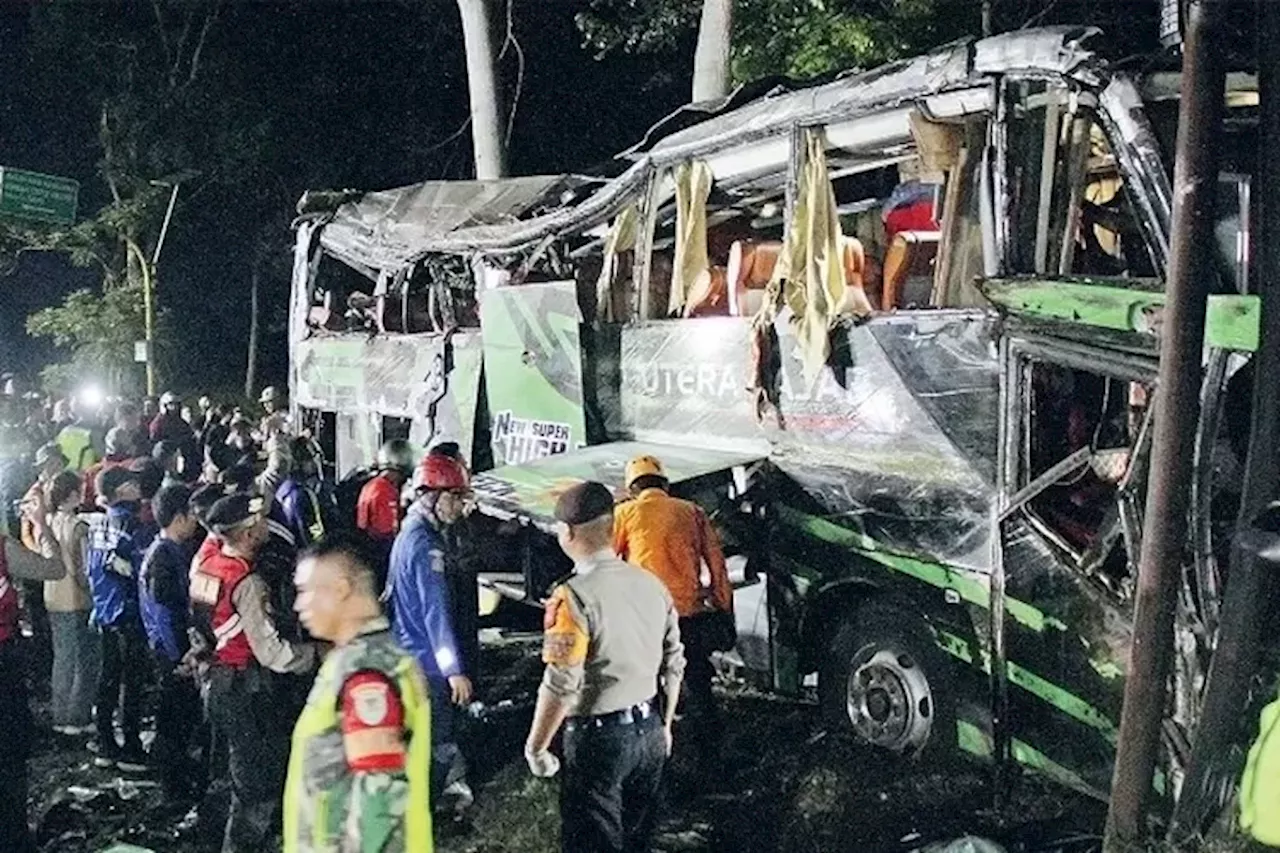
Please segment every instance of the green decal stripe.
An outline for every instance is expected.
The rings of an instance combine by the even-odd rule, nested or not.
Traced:
[[[1083,699],[1013,662],[1006,664],[1009,681],[1046,702],[1074,719],[1099,731],[1107,742],[1114,745],[1118,734],[1115,724],[1103,713]],[[945,631],[937,630],[937,645],[947,653],[971,665],[978,666],[984,673],[991,672],[989,651],[981,649],[981,664],[976,663],[970,650],[970,644],[960,637]]]
[[[1011,745],[1013,756],[1017,762],[1050,778],[1059,783],[1097,799],[1107,800],[1106,793],[1088,784],[1083,778],[1023,741],[1014,738]],[[967,721],[957,720],[957,741],[961,749],[977,756],[989,759],[993,757],[994,747],[989,737],[977,726]]]
[[[897,572],[907,575],[935,587],[956,592],[962,600],[984,608],[990,608],[990,595],[987,586],[982,582],[938,563],[927,562],[885,550],[869,537],[823,518],[807,514],[786,506],[780,506],[777,513],[782,521],[814,539],[856,551],[861,555]],[[1006,612],[1018,622],[1042,634],[1047,626],[1065,630],[1065,624],[1045,614],[1029,604],[1010,598],[1005,601]]]
[[[1016,313],[1124,332],[1153,333],[1154,312],[1163,309],[1166,300],[1163,292],[1123,287],[1101,282],[1022,280],[1005,281],[991,280],[982,285],[984,292],[996,305]],[[1257,351],[1260,321],[1260,298],[1255,295],[1218,294],[1209,296],[1206,311],[1205,342],[1212,347],[1243,351]]]

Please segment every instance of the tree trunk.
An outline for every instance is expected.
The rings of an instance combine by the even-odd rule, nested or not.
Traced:
[[[260,323],[259,299],[261,270],[261,263],[254,262],[251,276],[251,323],[249,336],[246,373],[244,391],[246,399],[254,399],[256,380],[256,368]]]
[[[501,178],[506,175],[505,148],[502,126],[499,115],[499,98],[488,0],[458,0],[462,23],[466,57],[476,178],[481,180]]]
[[[695,49],[692,99],[694,103],[721,98],[729,93],[730,80],[729,69],[734,0],[703,0],[697,44]]]

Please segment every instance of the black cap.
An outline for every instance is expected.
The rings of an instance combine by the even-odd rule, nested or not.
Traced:
[[[140,483],[140,473],[126,466],[117,466],[102,471],[99,475],[95,485],[102,498],[108,503],[113,502],[116,492],[129,482]]]
[[[455,441],[443,441],[431,447],[428,451],[429,455],[442,456],[459,461],[463,461],[459,443]]]
[[[557,501],[553,515],[558,521],[571,525],[584,524],[613,513],[614,499],[608,488],[599,482],[588,481],[576,485],[563,492]]]
[[[237,494],[218,499],[209,510],[206,521],[208,528],[218,533],[225,533],[255,518],[261,511],[262,499],[245,494]]]

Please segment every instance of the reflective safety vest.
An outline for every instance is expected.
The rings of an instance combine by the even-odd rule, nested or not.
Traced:
[[[97,462],[97,454],[93,446],[92,435],[89,429],[74,425],[65,426],[58,434],[55,441],[68,461],[67,470],[83,473],[90,467]]]
[[[1265,706],[1261,714],[1259,735],[1250,750],[1240,788],[1240,824],[1242,829],[1257,841],[1270,846],[1280,846],[1280,698]]]
[[[430,795],[430,697],[424,678],[414,659],[396,645],[384,619],[379,619],[348,645],[333,649],[322,665],[293,733],[283,817],[285,853],[327,853],[335,850],[386,853],[433,853]],[[379,673],[392,683],[403,712],[401,722],[406,749],[402,770],[351,771],[352,755],[343,739],[342,692],[350,677]],[[366,710],[356,698],[356,713],[364,723],[388,715],[386,705],[375,697]]]
[[[190,577],[189,593],[194,618],[214,643],[214,658],[217,665],[238,669],[247,668],[255,659],[240,617],[233,604],[233,595],[236,588],[251,572],[250,564],[241,559],[227,556],[219,550],[197,558]]]
[[[0,644],[4,643],[17,635],[19,628],[19,599],[17,590],[10,577],[4,550],[4,537],[0,536]]]

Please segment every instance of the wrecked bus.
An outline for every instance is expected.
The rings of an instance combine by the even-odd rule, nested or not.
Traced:
[[[293,406],[326,440],[339,474],[369,459],[384,437],[459,441],[471,454],[488,543],[481,583],[510,597],[536,604],[565,568],[551,536],[553,503],[565,487],[590,477],[619,489],[626,459],[647,452],[666,462],[675,492],[703,503],[723,534],[737,590],[738,662],[771,688],[795,695],[814,689],[829,724],[869,743],[904,753],[952,749],[1020,763],[1100,798],[1109,786],[1131,626],[1171,213],[1169,178],[1160,138],[1176,111],[1176,74],[1134,78],[1110,68],[1090,48],[1093,30],[1055,27],[954,44],[927,55],[807,88],[743,89],[723,101],[680,109],[620,156],[621,174],[543,176],[491,182],[440,182],[360,195],[308,194],[300,205],[291,316]],[[1216,624],[1223,546],[1245,442],[1227,399],[1241,395],[1248,353],[1256,347],[1258,303],[1247,291],[1249,179],[1242,170],[1225,172],[1219,195],[1219,292],[1210,301],[1190,548],[1179,601],[1176,681],[1162,785],[1177,785]],[[1247,79],[1232,78],[1233,135],[1247,134],[1256,93]]]

